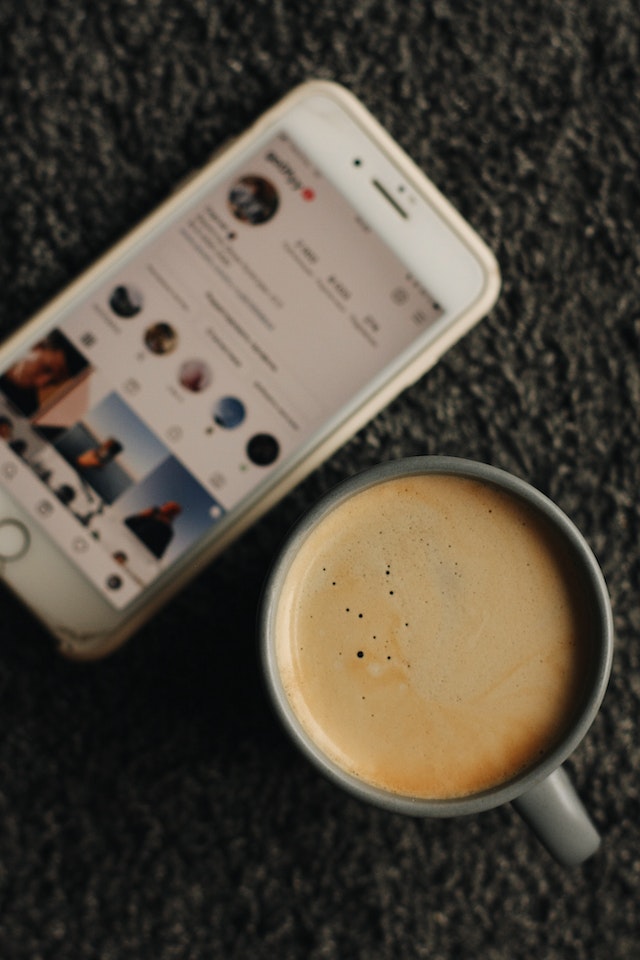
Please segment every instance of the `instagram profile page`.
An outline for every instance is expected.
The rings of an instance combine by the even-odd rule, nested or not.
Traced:
[[[70,313],[0,376],[0,471],[7,487],[115,608],[122,608],[250,494],[260,480],[301,447],[364,386],[443,312],[426,290],[411,282],[401,262],[283,131],[196,202],[186,214]]]

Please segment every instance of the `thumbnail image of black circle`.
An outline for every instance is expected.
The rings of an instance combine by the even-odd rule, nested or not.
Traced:
[[[244,421],[246,414],[245,405],[238,398],[230,396],[226,396],[219,399],[214,406],[213,415],[214,422],[219,426],[225,429],[235,429]]]
[[[174,328],[167,322],[160,321],[154,324],[145,331],[144,342],[147,348],[153,353],[157,355],[164,355],[170,353],[176,348],[178,341],[178,335]]]
[[[44,338],[35,344],[0,377],[0,389],[13,406],[26,416],[30,416],[34,414],[59,391],[89,368],[88,362],[60,331],[54,329]]]
[[[228,204],[233,215],[242,222],[253,225],[258,225],[268,222],[275,214],[279,205],[279,197],[276,189],[272,183],[263,177],[252,175],[246,175],[236,182],[230,191],[228,198]]]
[[[110,296],[109,301],[109,306],[116,315],[123,318],[131,318],[137,315],[142,309],[144,304],[142,295],[138,289],[132,286],[123,284],[115,287]]]
[[[280,452],[280,447],[278,442],[271,434],[256,434],[248,442],[246,450],[249,460],[254,464],[258,466],[268,466],[275,462]]]
[[[212,372],[209,366],[201,360],[188,360],[181,366],[179,374],[179,381],[182,387],[192,392],[200,392],[207,388],[212,382]]]

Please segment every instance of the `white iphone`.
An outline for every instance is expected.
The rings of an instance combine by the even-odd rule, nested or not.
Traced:
[[[31,320],[0,352],[0,576],[52,633],[64,654],[91,659],[113,650],[199,570],[396,395],[415,380],[492,306],[499,290],[499,271],[487,247],[356,99],[339,85],[314,81],[299,86],[207,164],[137,228]]]

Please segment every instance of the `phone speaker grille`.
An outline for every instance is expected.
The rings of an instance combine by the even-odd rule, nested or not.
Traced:
[[[408,213],[401,207],[395,199],[377,179],[373,179],[372,183],[374,186],[381,194],[404,219],[408,219],[409,217]]]

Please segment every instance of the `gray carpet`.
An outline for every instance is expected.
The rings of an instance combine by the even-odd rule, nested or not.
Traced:
[[[505,286],[496,308],[473,332],[224,555],[115,657],[95,666],[76,666],[57,658],[44,634],[8,595],[0,596],[0,955],[7,960],[98,957],[104,960],[191,958],[364,958],[444,958],[622,960],[638,956],[640,937],[640,750],[637,729],[640,690],[639,531],[640,269],[639,264],[640,30],[636,0],[528,0],[295,2],[175,0],[1,0],[0,16],[0,333],[7,334],[164,197],[176,181],[297,82],[314,75],[339,80],[354,90],[482,234],[499,257]],[[556,866],[508,807],[472,819],[418,822],[370,809],[325,783],[287,743],[262,694],[254,644],[254,618],[261,582],[293,518],[336,481],[378,460],[421,452],[479,458],[514,471],[554,497],[581,527],[601,561],[612,594],[618,640],[614,670],[604,708],[568,768],[605,838],[598,856],[573,871]]]

